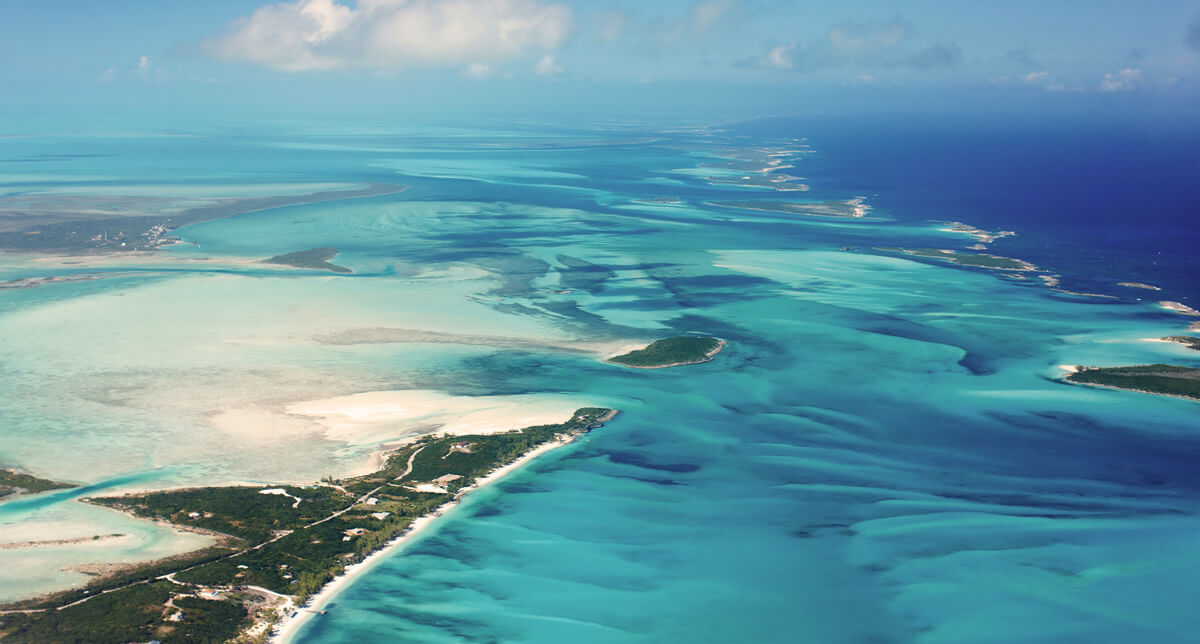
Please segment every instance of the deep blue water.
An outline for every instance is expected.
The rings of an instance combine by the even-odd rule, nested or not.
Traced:
[[[1164,288],[1163,298],[1194,303],[1200,300],[1200,140],[1200,123],[1157,122],[1154,118],[1117,120],[1086,116],[860,116],[769,119],[735,126],[734,132],[771,138],[806,136],[818,153],[805,168],[817,194],[867,194],[881,211],[907,222],[927,219],[961,221],[989,230],[1013,230],[1019,235],[997,241],[994,253],[1019,257],[1064,275],[1067,289],[1132,297],[1147,293],[1114,287],[1118,281],[1144,281]]]

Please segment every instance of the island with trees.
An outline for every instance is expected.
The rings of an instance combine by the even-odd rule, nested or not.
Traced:
[[[56,481],[39,478],[12,468],[0,469],[0,498],[12,495],[36,493],[58,489],[75,488],[75,484]]]
[[[405,535],[415,521],[449,507],[486,476],[536,452],[566,443],[614,418],[616,410],[582,407],[566,422],[491,434],[426,436],[391,453],[382,469],[368,475],[313,484],[192,488],[88,499],[90,503],[217,536],[217,543],[206,549],[98,578],[85,587],[12,604],[0,610],[0,639],[7,643],[86,642],[97,644],[129,642],[266,642],[278,620],[298,615],[304,601],[353,565]]]
[[[712,360],[725,346],[726,341],[713,337],[689,336],[677,336],[670,338],[658,340],[643,348],[610,358],[606,361],[629,367],[651,369],[696,364]]]
[[[1166,364],[1153,364],[1121,367],[1089,367],[1081,366],[1065,376],[1065,380],[1072,383],[1148,393],[1200,400],[1200,369]]]
[[[333,259],[340,252],[334,247],[319,247],[278,255],[262,261],[266,263],[321,270],[325,270],[337,273],[348,274],[354,272],[348,268],[330,263],[329,260]]]
[[[945,249],[925,248],[918,248],[914,249],[902,248],[879,247],[874,250],[893,253],[902,253],[910,256],[944,261],[963,266],[1009,271],[1039,271],[1038,267],[1023,260],[1006,257],[985,253],[978,253]]]
[[[1200,351],[1200,337],[1196,336],[1168,336],[1161,339],[1164,341],[1181,344],[1188,348]]]

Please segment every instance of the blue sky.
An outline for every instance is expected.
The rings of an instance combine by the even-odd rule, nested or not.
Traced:
[[[1189,109],[1200,89],[1200,1],[1119,2],[1108,0],[1043,2],[877,1],[826,3],[767,0],[638,1],[628,0],[302,0],[277,4],[258,0],[210,0],[206,2],[13,0],[0,8],[0,83],[7,87],[4,107],[106,105],[208,107],[214,109],[302,110],[307,107],[409,112],[533,111],[670,112],[685,116],[748,115],[851,110],[910,111],[1016,109]]]

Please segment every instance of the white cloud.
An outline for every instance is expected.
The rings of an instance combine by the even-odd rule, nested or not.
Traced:
[[[286,71],[302,71],[354,67],[389,69],[441,65],[481,65],[490,71],[490,65],[478,61],[497,61],[517,56],[529,50],[546,52],[555,50],[567,39],[571,24],[571,9],[560,3],[545,4],[536,0],[359,0],[354,9],[333,0],[299,0],[265,6],[231,24],[225,34],[205,42],[209,52],[219,58],[250,62]]]
[[[689,12],[692,33],[696,35],[703,34],[717,24],[723,15],[727,13],[736,3],[732,0],[712,0],[705,2],[694,5]]]
[[[1044,71],[1038,71],[1034,72],[1031,72],[1020,78],[1025,84],[1036,85],[1043,83],[1048,79],[1048,72]]]
[[[602,44],[609,44],[619,39],[633,22],[632,18],[625,13],[617,10],[610,10],[596,13],[593,18],[596,41]]]
[[[111,83],[115,78],[116,74],[116,70],[114,67],[110,66],[103,72],[95,77],[95,81],[99,83]]]
[[[786,71],[794,69],[795,65],[794,54],[796,47],[795,43],[781,45],[773,47],[761,56],[753,61],[752,66],[762,69]]]
[[[852,58],[860,57],[872,53],[895,48],[908,38],[910,30],[908,23],[899,17],[894,17],[886,21],[845,22],[833,27],[827,35],[830,48],[835,54]]]
[[[146,55],[141,56],[137,65],[138,72],[145,73],[149,72],[151,65],[150,59]]]
[[[673,45],[688,39],[698,38],[704,35],[717,25],[737,4],[736,0],[709,0],[691,5],[687,11],[672,22],[667,26],[650,26],[659,33],[658,39],[665,45]]]
[[[553,54],[546,54],[535,64],[534,69],[535,73],[541,76],[558,76],[566,73],[566,69],[562,66],[558,64]]]
[[[466,66],[463,72],[464,75],[470,78],[480,79],[489,77],[492,73],[492,68],[488,65],[482,63],[474,62]]]
[[[900,17],[894,17],[887,20],[847,21],[831,27],[823,40],[804,44],[774,45],[764,54],[735,62],[735,67],[804,73],[837,68],[856,68],[862,70],[877,70],[905,68],[919,70],[940,70],[956,65],[963,60],[963,52],[954,42],[936,42],[922,49],[914,50],[909,38],[911,29],[909,23]]]
[[[1115,73],[1106,73],[1099,85],[1099,90],[1105,92],[1116,92],[1129,90],[1140,84],[1143,78],[1141,70],[1136,68],[1127,68]]]

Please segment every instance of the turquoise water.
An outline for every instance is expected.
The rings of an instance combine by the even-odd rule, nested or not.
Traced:
[[[368,391],[435,389],[451,395],[567,395],[621,408],[618,420],[473,496],[424,537],[359,578],[301,630],[297,642],[1186,642],[1200,627],[1189,593],[1200,570],[1197,403],[1068,385],[1056,380],[1059,365],[1164,362],[1200,365],[1199,355],[1176,345],[1142,341],[1181,331],[1188,320],[1146,302],[1075,297],[1019,279],[874,253],[875,246],[963,248],[970,241],[893,207],[878,222],[815,218],[710,207],[706,201],[779,197],[770,191],[707,183],[702,166],[721,150],[783,149],[799,177],[813,158],[788,137],[745,136],[719,132],[582,131],[532,128],[421,135],[386,128],[358,134],[311,127],[231,138],[211,133],[181,144],[204,160],[237,156],[233,166],[166,167],[155,177],[165,186],[241,183],[268,193],[283,175],[296,183],[401,183],[413,186],[402,194],[284,208],[188,226],[178,231],[186,243],[136,267],[107,261],[103,279],[0,292],[0,332],[29,340],[0,352],[4,457],[45,474],[87,481],[127,474],[141,487],[276,476],[300,479],[358,467],[380,440],[353,443],[281,423],[275,435],[222,434],[212,415],[231,408],[268,415],[293,402]],[[710,364],[656,371],[628,370],[598,361],[609,348],[687,331],[721,336],[730,346]],[[251,260],[324,244],[338,247],[349,276],[265,268]],[[60,274],[80,269],[21,258],[4,260],[3,275]],[[68,432],[89,449],[65,458],[53,448]],[[815,199],[848,199],[865,193],[822,187],[813,177]],[[71,167],[49,167],[46,182],[67,191]],[[116,167],[146,168],[135,146]],[[110,141],[76,141],[102,150]]]

